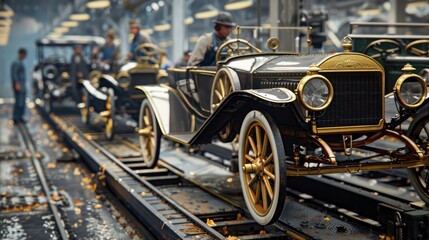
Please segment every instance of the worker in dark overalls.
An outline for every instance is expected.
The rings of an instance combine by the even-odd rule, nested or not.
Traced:
[[[224,43],[230,39],[229,36],[235,23],[233,23],[231,14],[226,12],[220,12],[214,22],[214,32],[204,34],[199,38],[188,62],[188,65],[193,66],[215,66],[216,64],[215,59],[216,53],[219,47]]]
[[[25,68],[23,62],[27,54],[27,50],[21,47],[18,51],[18,59],[13,62],[11,68],[11,72],[12,84],[15,100],[14,108],[13,113],[13,119],[14,123],[25,123],[23,117],[25,110],[26,88],[26,77]]]

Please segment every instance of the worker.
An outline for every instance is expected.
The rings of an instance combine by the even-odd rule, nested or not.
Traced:
[[[11,72],[12,84],[15,100],[13,112],[13,120],[15,124],[21,123],[25,123],[23,117],[25,110],[26,86],[26,78],[25,67],[22,61],[26,58],[27,52],[25,48],[20,48],[18,51],[18,59],[13,62],[11,66]]]
[[[226,12],[220,12],[214,22],[214,32],[204,34],[199,38],[188,62],[188,65],[193,66],[215,66],[216,64],[215,56],[218,49],[222,44],[229,40],[229,36],[235,23],[233,23],[231,14]]]

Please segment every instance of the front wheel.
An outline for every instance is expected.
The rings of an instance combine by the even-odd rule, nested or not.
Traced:
[[[152,168],[156,166],[159,157],[160,147],[161,132],[153,109],[148,99],[144,99],[141,105],[139,116],[139,140],[141,153],[146,164],[147,168]]]
[[[426,111],[422,111],[420,116],[415,117],[409,128],[407,135],[417,144],[423,153],[424,157],[424,160],[428,161],[429,155],[429,114],[426,113]],[[427,204],[429,204],[429,167],[421,167],[408,169],[409,174],[411,183],[419,196]]]
[[[276,124],[270,116],[255,110],[248,113],[244,120],[240,131],[239,146],[239,154],[238,163],[243,194],[248,209],[255,221],[262,225],[270,224],[278,220],[285,204],[286,190],[286,169],[285,156],[281,134]]]

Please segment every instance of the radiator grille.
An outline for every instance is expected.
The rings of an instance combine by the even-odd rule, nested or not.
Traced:
[[[317,127],[336,127],[347,126],[370,125],[378,125],[383,116],[383,90],[382,74],[379,72],[336,72],[334,73],[322,73],[322,75],[328,78],[333,85],[334,93],[333,100],[328,108],[317,117]]]

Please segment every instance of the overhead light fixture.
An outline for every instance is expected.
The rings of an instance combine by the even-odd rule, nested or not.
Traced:
[[[166,31],[171,29],[171,24],[168,23],[163,21],[164,22],[159,23],[161,24],[156,25],[153,27],[155,31]]]
[[[63,21],[61,24],[61,26],[66,27],[76,27],[80,24],[76,21]]]
[[[86,21],[90,19],[90,15],[86,13],[78,13],[70,15],[70,20],[77,21]]]
[[[217,8],[216,8],[212,5],[211,4],[207,4],[202,8],[195,14],[195,18],[200,19],[204,19],[211,18],[217,16],[219,12]]]
[[[13,11],[8,5],[4,4],[0,4],[0,17],[12,17],[14,16],[14,12]]]
[[[188,17],[184,19],[184,23],[185,25],[189,25],[193,23],[194,22],[194,18],[190,16],[191,17]]]
[[[95,9],[99,9],[106,8],[110,6],[110,1],[108,0],[93,0],[95,1],[90,1],[86,3],[86,7],[88,8]]]
[[[196,43],[199,39],[201,37],[197,36],[193,36],[189,38],[189,41],[193,43]]]
[[[228,11],[234,10],[238,10],[243,9],[249,7],[253,5],[253,0],[231,0],[224,6],[225,10],[230,10]]]
[[[428,1],[418,1],[414,2],[410,2],[406,4],[408,5],[405,6],[410,7],[422,7],[428,5],[429,5]]]
[[[166,48],[173,45],[173,41],[163,41],[159,43],[159,46],[162,48]]]
[[[53,32],[51,33],[46,37],[51,38],[57,38],[62,36],[62,34],[61,33],[57,33]]]
[[[358,15],[362,16],[369,15],[376,15],[381,13],[381,10],[379,8],[375,8],[373,9],[366,9],[360,10],[358,11]]]
[[[149,35],[153,34],[154,30],[153,32],[153,29],[149,28],[145,28],[147,29],[142,29],[141,31]]]
[[[55,33],[65,33],[69,31],[69,28],[67,27],[56,27],[54,30]]]

